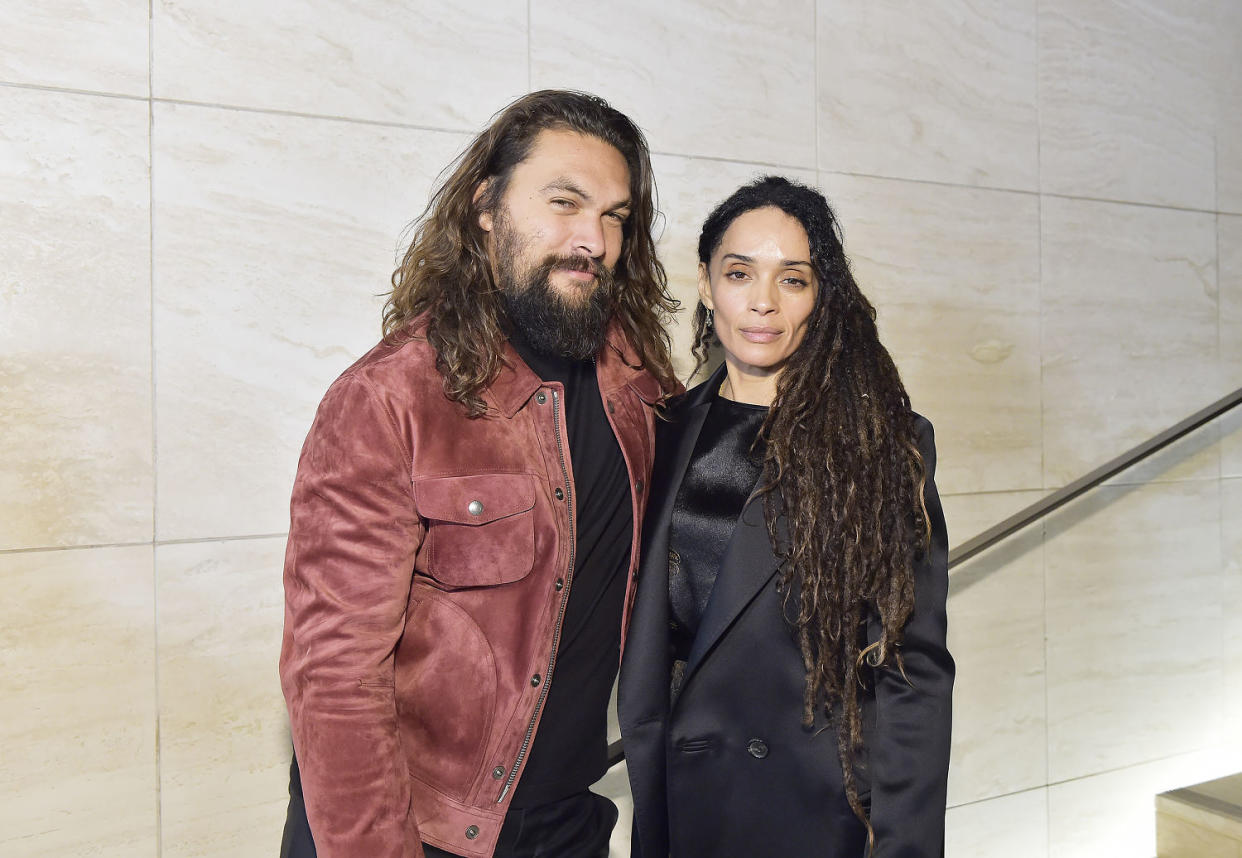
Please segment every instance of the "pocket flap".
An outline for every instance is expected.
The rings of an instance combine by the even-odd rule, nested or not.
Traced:
[[[415,505],[419,514],[424,518],[464,525],[481,525],[533,509],[535,501],[535,477],[530,474],[478,474],[474,475],[432,478],[418,481],[414,484]]]

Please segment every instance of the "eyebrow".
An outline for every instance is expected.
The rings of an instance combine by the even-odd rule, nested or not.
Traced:
[[[729,259],[734,259],[749,264],[754,264],[754,258],[749,256],[735,253],[728,253],[722,256],[722,261]],[[810,262],[786,259],[782,261],[782,267],[793,267],[798,266],[811,267]]]
[[[574,194],[579,197],[585,202],[591,202],[593,198],[572,179],[566,176],[562,176],[553,180],[543,187],[543,192],[558,190]],[[607,211],[627,210],[631,208],[631,201],[627,198],[610,206]]]

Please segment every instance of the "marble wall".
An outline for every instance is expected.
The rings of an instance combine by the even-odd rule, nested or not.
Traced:
[[[917,406],[937,424],[942,494],[957,543],[1242,383],[1242,7],[1233,0],[872,0],[634,3],[490,0],[484,4],[205,0],[5,1],[0,55],[0,572],[10,591],[0,611],[0,854],[30,856],[267,856],[275,853],[283,817],[288,737],[275,671],[281,619],[280,569],[289,489],[298,449],[322,390],[377,337],[381,297],[404,235],[442,169],[501,105],[531,88],[568,86],[596,91],[633,116],[650,135],[664,216],[660,246],[677,296],[693,299],[697,226],[712,204],[751,176],[776,171],[822,187],[839,209],[848,250]],[[953,573],[950,612],[959,673],[948,835],[951,856],[1153,856],[1154,793],[1242,768],[1242,414],[1233,414]],[[685,325],[673,330],[682,371],[689,371]]]

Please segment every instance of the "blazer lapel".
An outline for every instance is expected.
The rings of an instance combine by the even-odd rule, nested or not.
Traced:
[[[676,497],[712,400],[724,373],[723,365],[707,382],[687,393],[685,398],[670,409],[668,422],[657,422],[657,450],[642,543],[642,558],[635,604],[620,673],[620,717],[623,724],[634,724],[668,710],[667,642],[668,628],[668,549],[670,525]]]
[[[722,561],[719,572],[689,655],[683,685],[683,693],[696,671],[715,644],[741,613],[778,571],[778,564],[767,533],[763,496],[751,496],[740,515]]]

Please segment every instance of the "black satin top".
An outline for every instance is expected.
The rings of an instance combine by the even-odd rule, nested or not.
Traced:
[[[680,675],[709,600],[734,527],[761,474],[762,448],[750,449],[767,415],[768,407],[737,402],[718,396],[711,403],[674,503],[669,536],[670,639],[674,656],[673,683],[674,697],[680,684]]]

